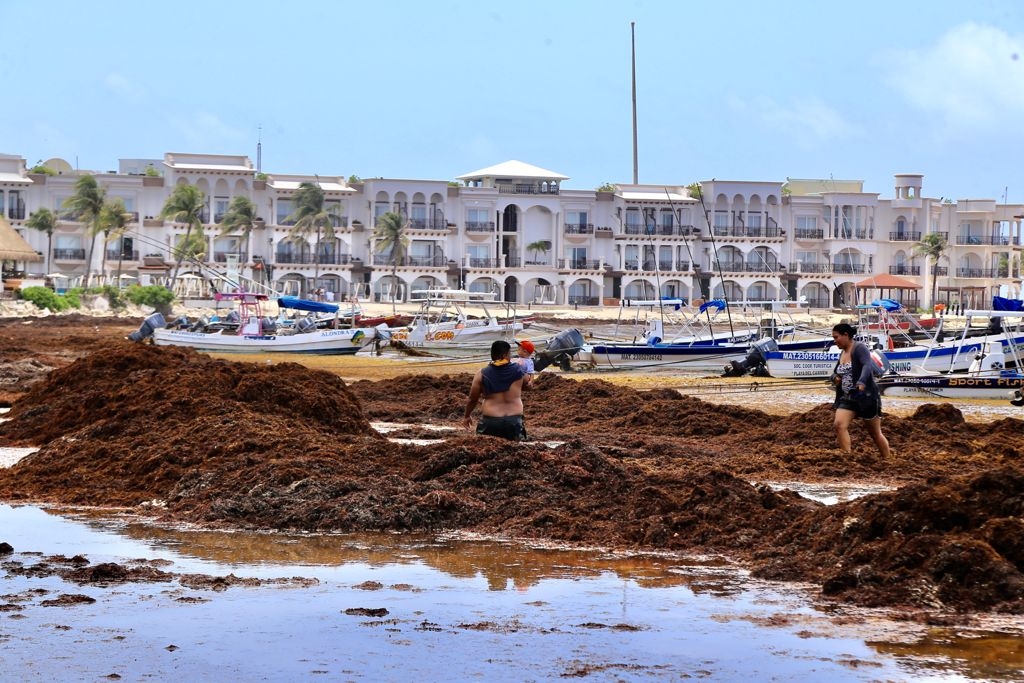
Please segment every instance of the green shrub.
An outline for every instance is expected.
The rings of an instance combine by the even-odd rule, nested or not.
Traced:
[[[51,289],[46,287],[37,286],[21,289],[19,293],[21,298],[30,302],[40,309],[48,309],[55,312],[67,309],[70,306],[66,300]]]
[[[68,289],[63,295],[64,299],[71,308],[77,309],[81,308],[81,294],[85,291],[80,287]]]
[[[101,285],[103,286],[91,287],[85,293],[90,294],[104,296],[108,301],[112,309],[122,309],[127,305],[120,289],[112,285]]]
[[[149,306],[159,310],[163,309],[170,305],[174,299],[174,294],[165,287],[156,285],[144,286],[133,284],[125,290],[124,295],[127,300],[134,304],[142,306]]]

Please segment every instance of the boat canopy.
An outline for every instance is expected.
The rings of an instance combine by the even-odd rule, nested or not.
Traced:
[[[1024,301],[997,296],[993,296],[993,310],[999,311],[1016,312],[1024,311]]]
[[[699,313],[703,313],[710,308],[714,308],[718,311],[720,311],[727,307],[727,303],[723,300],[719,299],[707,301],[699,306]]]
[[[303,311],[322,313],[336,313],[339,309],[338,305],[331,303],[314,301],[291,296],[282,296],[277,299],[278,307],[287,308]]]
[[[901,310],[902,306],[898,301],[891,299],[886,298],[882,299],[876,299],[871,302],[871,306],[874,307],[882,308],[887,311],[896,311]]]

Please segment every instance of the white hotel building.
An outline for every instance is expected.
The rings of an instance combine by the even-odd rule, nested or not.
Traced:
[[[116,266],[145,284],[166,282],[185,227],[158,218],[175,185],[193,183],[206,195],[205,232],[208,248],[201,263],[186,263],[183,271],[206,277],[213,272],[237,275],[286,293],[305,295],[322,286],[338,298],[400,296],[419,289],[443,287],[495,292],[504,301],[591,305],[664,296],[691,300],[725,296],[734,301],[805,298],[814,307],[843,307],[872,297],[899,295],[907,306],[930,306],[934,276],[938,302],[988,308],[993,294],[1020,292],[1023,205],[1005,205],[990,199],[935,199],[924,196],[923,174],[895,174],[892,199],[864,191],[861,181],[793,180],[764,182],[715,180],[701,182],[703,204],[682,186],[617,184],[613,192],[568,188],[568,176],[513,160],[461,175],[457,181],[371,178],[350,183],[341,177],[258,174],[248,156],[166,153],[162,159],[121,159],[117,171],[91,172],[111,198],[121,198],[133,219],[125,235],[105,244],[99,235],[89,264],[90,240],[83,225],[61,210],[80,173],[61,160],[47,162],[59,175],[29,174],[24,157],[0,153],[0,212],[43,258],[39,264],[4,263],[7,274],[30,267],[25,276],[59,273],[78,278],[89,272],[111,276]],[[339,216],[333,239],[317,245],[290,235],[291,198],[302,181],[319,182],[331,212]],[[378,250],[373,230],[376,218],[392,210],[408,219],[409,249],[397,268],[398,288],[392,287],[391,255]],[[220,236],[218,224],[234,196],[253,199],[261,219],[245,244],[239,236]],[[950,246],[936,270],[913,250],[923,234],[941,232]],[[25,219],[42,206],[64,215],[53,238],[25,226]],[[880,288],[865,289],[864,281],[875,275]],[[894,291],[905,280],[920,286]]]

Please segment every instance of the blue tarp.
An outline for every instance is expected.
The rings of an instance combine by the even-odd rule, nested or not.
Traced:
[[[1016,312],[1024,311],[1024,301],[997,296],[993,296],[993,310]]]
[[[727,306],[726,302],[723,300],[710,300],[700,305],[699,310],[700,314],[704,312],[709,308],[713,307],[720,311]]]
[[[339,309],[338,305],[330,303],[313,301],[291,296],[282,296],[277,299],[277,304],[281,307],[310,312],[329,313],[336,313]]]
[[[902,308],[901,304],[897,301],[890,299],[876,299],[871,302],[871,306],[883,308],[887,311],[896,311]]]

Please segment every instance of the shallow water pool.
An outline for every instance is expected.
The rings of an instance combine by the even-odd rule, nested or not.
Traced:
[[[721,681],[1015,680],[1024,672],[1024,642],[1020,620],[987,620],[976,629],[933,629],[888,619],[882,612],[815,607],[812,588],[754,581],[741,569],[721,559],[544,547],[462,536],[356,535],[300,535],[159,528],[132,517],[91,511],[0,505],[0,540],[13,546],[0,582],[0,652],[5,680],[283,680],[419,680],[542,681],[569,678],[636,681],[693,678]],[[91,563],[160,560],[163,571],[289,580],[220,590],[186,588],[178,582],[78,585],[53,576],[34,578],[7,571],[13,561],[29,567],[52,555],[84,555]],[[55,607],[42,604],[61,595],[83,595],[96,602]]]

